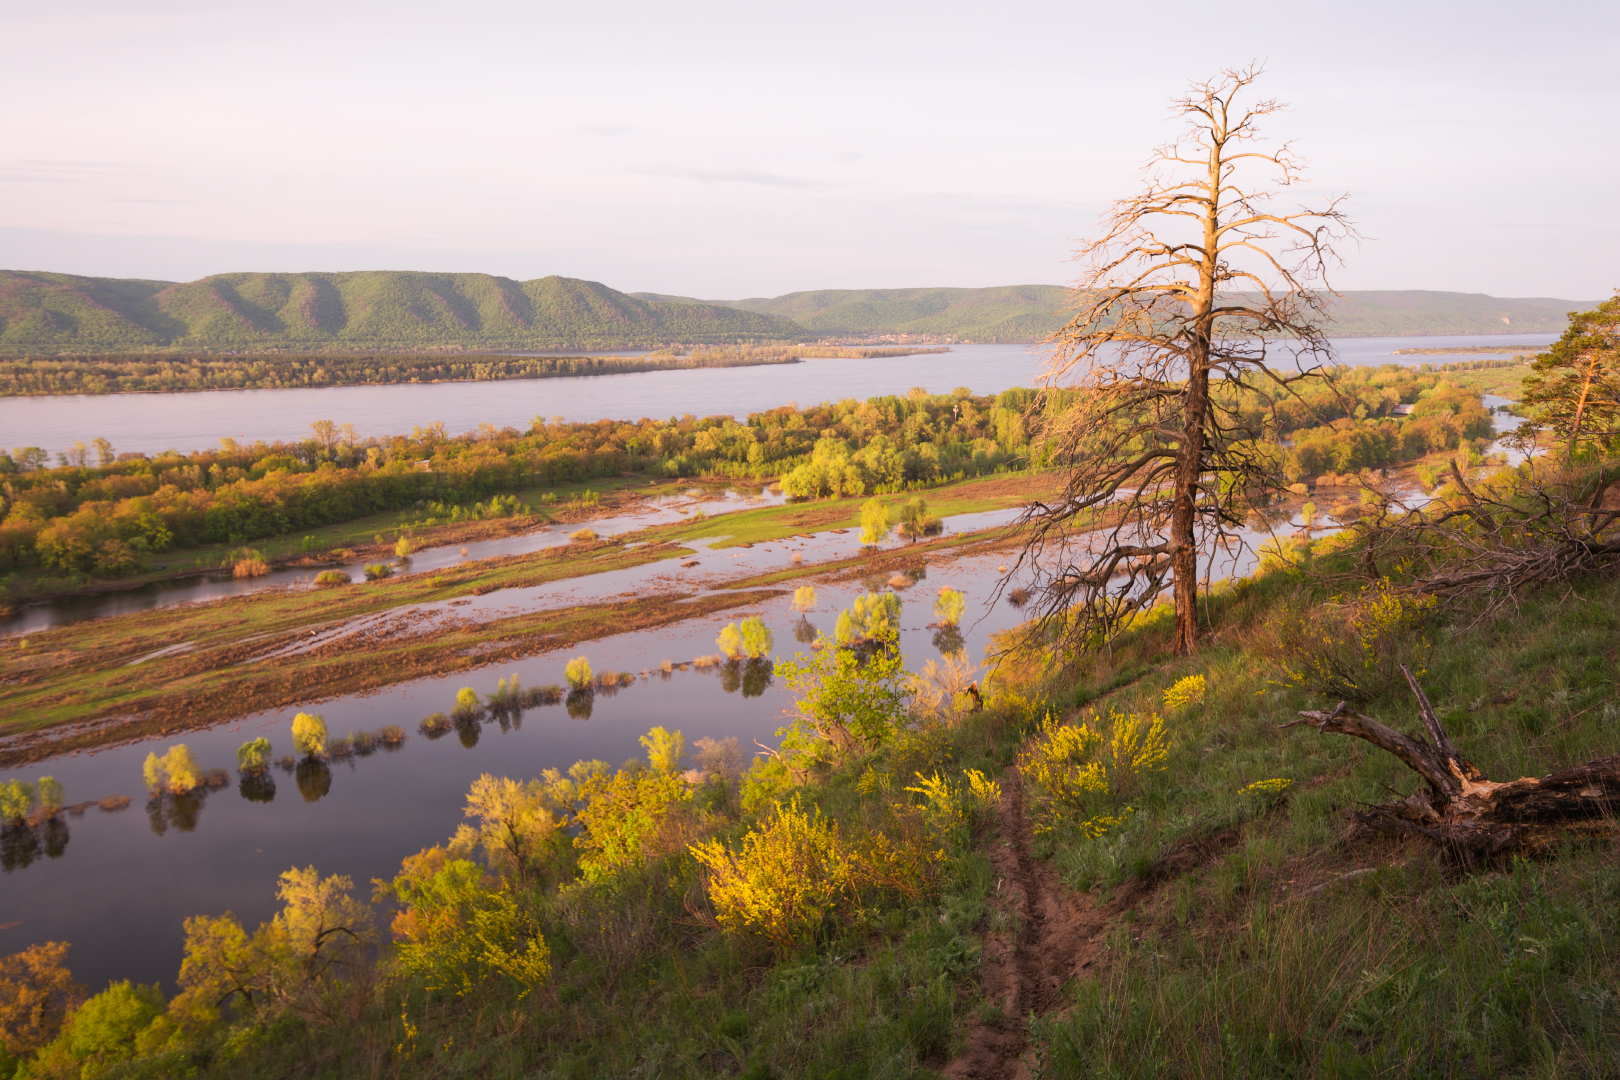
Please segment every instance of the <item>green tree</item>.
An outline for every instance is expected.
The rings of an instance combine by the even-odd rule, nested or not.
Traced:
[[[954,626],[958,624],[965,610],[965,596],[961,591],[945,586],[940,589],[934,608],[935,620],[942,626]]]
[[[835,634],[838,645],[845,646],[893,638],[898,639],[902,601],[892,592],[862,594],[855,599],[850,608],[841,613],[836,623]]]
[[[200,785],[202,778],[202,771],[186,744],[175,744],[162,757],[150,752],[143,765],[143,778],[149,791],[155,796],[165,793],[179,795],[192,791]]]
[[[532,883],[544,858],[568,842],[564,829],[570,822],[570,813],[577,790],[575,783],[563,779],[552,772],[551,778],[524,783],[484,773],[471,784],[464,814],[475,823],[459,827],[449,846],[450,854],[460,857],[481,848],[487,866],[519,887]]]
[[[661,726],[656,726],[638,739],[647,751],[650,767],[659,772],[672,773],[678,770],[684,747],[684,736],[680,730],[670,731]]]
[[[580,870],[587,881],[602,882],[620,869],[641,863],[648,839],[658,830],[674,805],[690,799],[689,787],[678,774],[634,767],[591,777],[579,788],[583,805],[576,816],[583,830],[576,844],[580,854]]]
[[[582,690],[590,688],[593,684],[591,665],[586,657],[582,656],[568,660],[565,669],[565,680],[570,687],[576,690]]]
[[[883,743],[907,722],[909,697],[904,688],[908,679],[897,647],[881,647],[863,659],[850,649],[836,647],[823,639],[823,647],[812,651],[809,657],[797,653],[792,661],[779,662],[776,669],[796,696],[797,717],[789,727],[779,730],[784,749],[820,756],[826,747],[837,757],[852,751],[868,751]],[[898,644],[896,638],[883,639],[891,646]]]
[[[322,715],[299,712],[294,718],[292,726],[292,735],[295,751],[300,755],[306,757],[319,757],[325,754],[328,733],[327,726]]]
[[[35,804],[36,795],[33,785],[19,779],[11,779],[0,784],[0,821],[11,823],[21,823],[27,819]]]
[[[44,776],[39,778],[36,790],[36,797],[41,812],[46,816],[53,816],[64,806],[64,791],[62,785],[51,776]]]
[[[862,544],[875,547],[889,536],[890,524],[888,509],[881,499],[874,497],[863,504],[861,511],[861,530],[860,539]]]
[[[1571,312],[1569,326],[1559,340],[1531,363],[1532,373],[1523,382],[1519,405],[1533,409],[1532,418],[1519,426],[1520,438],[1532,437],[1539,430],[1548,430],[1564,445],[1566,459],[1573,459],[1583,438],[1608,450],[1620,443],[1620,289],[1615,296],[1588,312]]]
[[[73,1013],[56,1039],[40,1051],[36,1065],[37,1072],[45,1076],[64,1075],[89,1078],[98,1076],[120,1063],[129,1061],[137,1055],[137,1037],[164,1013],[164,997],[157,986],[136,986],[126,980],[111,983],[106,990],[90,998]]]
[[[245,774],[254,774],[263,773],[267,768],[271,747],[269,740],[261,736],[244,743],[237,751],[238,769]]]

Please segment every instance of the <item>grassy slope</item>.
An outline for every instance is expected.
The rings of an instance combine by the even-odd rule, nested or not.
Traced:
[[[590,281],[552,277],[523,282],[488,275],[393,272],[274,274],[224,274],[182,284],[0,271],[0,349],[90,352],[162,347],[209,349],[288,347],[311,348],[541,348],[638,346],[666,342],[715,342],[799,340],[803,330],[786,319],[698,302],[647,302]]]

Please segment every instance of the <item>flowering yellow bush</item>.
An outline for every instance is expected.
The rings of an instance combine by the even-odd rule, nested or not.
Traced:
[[[1267,795],[1278,795],[1291,785],[1291,780],[1284,778],[1276,778],[1254,782],[1241,789],[1240,794]]]
[[[1162,698],[1165,709],[1172,711],[1186,706],[1203,704],[1207,687],[1205,677],[1198,673],[1179,680],[1165,691]]]
[[[1038,832],[1048,831],[1060,822],[1076,825],[1084,835],[1100,836],[1124,821],[1124,816],[1098,814],[1098,804],[1106,800],[1115,803],[1136,791],[1143,777],[1166,768],[1169,743],[1162,718],[1155,714],[1124,714],[1111,710],[1105,719],[1093,714],[1080,724],[1066,724],[1050,712],[1020,753],[1019,769],[1029,785],[1030,801]]]
[[[915,842],[897,842],[879,834],[848,836],[816,809],[804,810],[796,798],[776,807],[775,813],[746,834],[739,849],[729,850],[716,839],[690,846],[691,853],[708,872],[708,893],[720,926],[729,932],[758,934],[785,953],[813,937],[830,914],[860,912],[864,892],[887,889],[916,900],[931,886],[940,853]]]
[[[972,828],[995,813],[1001,797],[1000,785],[978,770],[966,770],[962,775],[963,783],[954,783],[937,771],[928,776],[916,772],[917,784],[904,790],[923,796],[923,816],[931,827],[945,833],[958,828]]]

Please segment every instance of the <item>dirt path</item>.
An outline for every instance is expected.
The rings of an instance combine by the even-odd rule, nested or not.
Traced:
[[[1099,906],[1093,896],[1068,890],[1049,861],[1034,858],[1030,851],[1030,832],[1024,814],[1021,780],[1015,766],[1002,775],[1003,796],[998,815],[998,834],[988,849],[998,880],[992,902],[1007,929],[986,934],[981,978],[985,998],[1000,1010],[1000,1016],[977,1013],[971,1018],[965,1051],[947,1067],[943,1075],[961,1080],[1024,1080],[1030,1075],[1025,1060],[1028,1017],[1053,1012],[1062,1005],[1064,984],[1082,975],[1097,961],[1107,930],[1123,911],[1138,904],[1152,888],[1146,882],[1129,882],[1117,889],[1108,903]]]

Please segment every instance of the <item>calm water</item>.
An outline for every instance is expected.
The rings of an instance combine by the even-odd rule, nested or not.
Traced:
[[[318,418],[354,424],[362,436],[388,436],[442,420],[453,434],[475,429],[482,422],[525,429],[538,417],[561,416],[571,421],[725,415],[738,417],[793,402],[803,406],[827,400],[901,394],[918,385],[938,394],[964,385],[979,395],[1035,384],[1047,358],[1038,348],[1018,345],[955,345],[950,353],[859,360],[813,359],[798,364],[518,381],[39,398],[0,398],[0,446],[40,446],[54,453],[101,436],[122,452],[188,451],[216,446],[219,439],[290,441],[308,437],[310,423]],[[1505,335],[1488,337],[1362,338],[1336,341],[1339,360],[1352,364],[1439,362],[1470,357],[1394,357],[1394,348],[1500,344],[1505,355],[1549,343],[1554,335]]]

